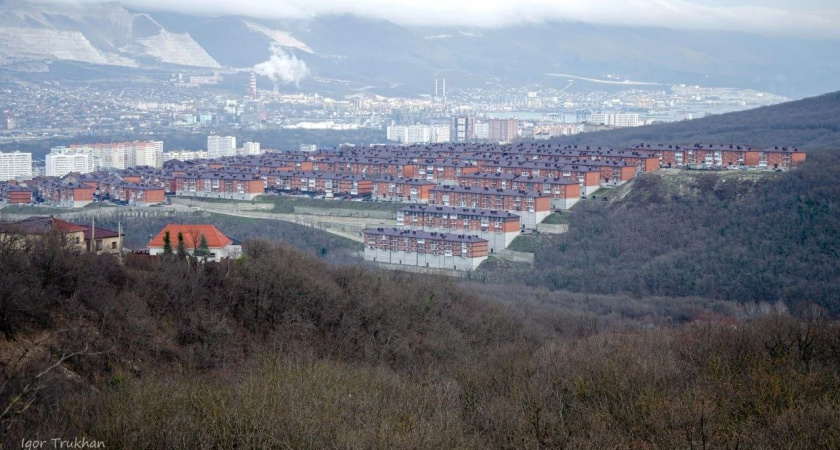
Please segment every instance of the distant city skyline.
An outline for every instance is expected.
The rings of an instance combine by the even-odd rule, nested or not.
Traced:
[[[125,0],[124,5],[141,10],[181,12],[202,15],[236,15],[263,18],[309,18],[321,15],[340,14],[351,14],[385,20],[406,25],[431,26],[497,27],[551,21],[579,21],[595,24],[646,26],[702,30],[727,30],[780,36],[840,39],[840,6],[833,0],[804,0],[796,3],[783,0],[623,0],[570,0],[551,2],[528,0],[513,2],[470,0],[455,2],[441,0],[415,1],[362,0],[352,2],[333,0],[310,2],[302,0],[244,0],[237,2],[225,2],[214,0],[167,2],[160,0]],[[103,0],[48,0],[40,3],[71,4],[85,6],[107,2]]]

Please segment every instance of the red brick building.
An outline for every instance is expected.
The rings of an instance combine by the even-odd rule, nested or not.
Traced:
[[[366,260],[379,263],[464,271],[474,271],[489,256],[488,244],[486,240],[473,235],[451,234],[413,230],[403,230],[395,228],[374,228],[364,230],[365,249],[364,254]]]
[[[395,201],[413,203],[428,203],[431,190],[438,186],[435,182],[424,179],[388,177],[381,177],[373,180],[373,186],[372,199],[386,201]]]
[[[520,191],[500,189],[478,188],[455,186],[441,186],[431,190],[429,204],[436,205],[465,207],[507,211],[521,216],[521,224],[524,228],[535,229],[537,224],[543,221],[551,213],[551,195],[533,191]]]
[[[521,226],[521,219],[518,215],[505,211],[479,209],[434,205],[410,205],[397,210],[397,228],[404,228],[445,233],[457,233],[474,235],[487,240],[491,253],[503,250],[520,234]]]

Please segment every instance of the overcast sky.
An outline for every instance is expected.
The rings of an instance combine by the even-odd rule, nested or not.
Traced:
[[[321,14],[348,13],[389,20],[400,24],[419,25],[445,25],[491,27],[550,20],[570,20],[590,23],[674,27],[696,29],[723,30],[730,29],[776,35],[840,38],[840,1],[834,0],[541,0],[258,0],[124,0],[124,4],[140,10],[163,10],[212,15],[232,14],[259,17],[311,17]],[[96,3],[100,0],[45,0],[46,1]]]

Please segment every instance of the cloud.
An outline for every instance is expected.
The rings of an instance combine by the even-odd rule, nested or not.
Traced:
[[[182,0],[175,2],[160,0],[124,0],[127,5],[140,10],[160,10],[186,12],[204,15],[240,15],[264,18],[307,18],[331,14],[352,14],[386,20],[405,25],[493,27],[552,21],[580,21],[588,23],[639,26],[655,26],[699,30],[726,30],[778,35],[840,38],[840,9],[835,0],[801,0],[795,3],[784,0],[510,0],[354,0],[240,0],[236,2],[217,0]],[[100,0],[55,0],[61,2],[79,2],[98,3]]]
[[[281,82],[285,84],[293,83],[297,85],[309,75],[309,70],[305,62],[299,59],[294,55],[286,52],[279,45],[272,45],[271,50],[272,54],[269,60],[254,66],[254,70],[257,74],[268,77],[275,82]]]

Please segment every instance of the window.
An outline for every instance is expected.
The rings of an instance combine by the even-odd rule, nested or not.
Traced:
[[[116,250],[117,248],[117,242],[112,242],[111,244],[111,248],[112,250]]]

